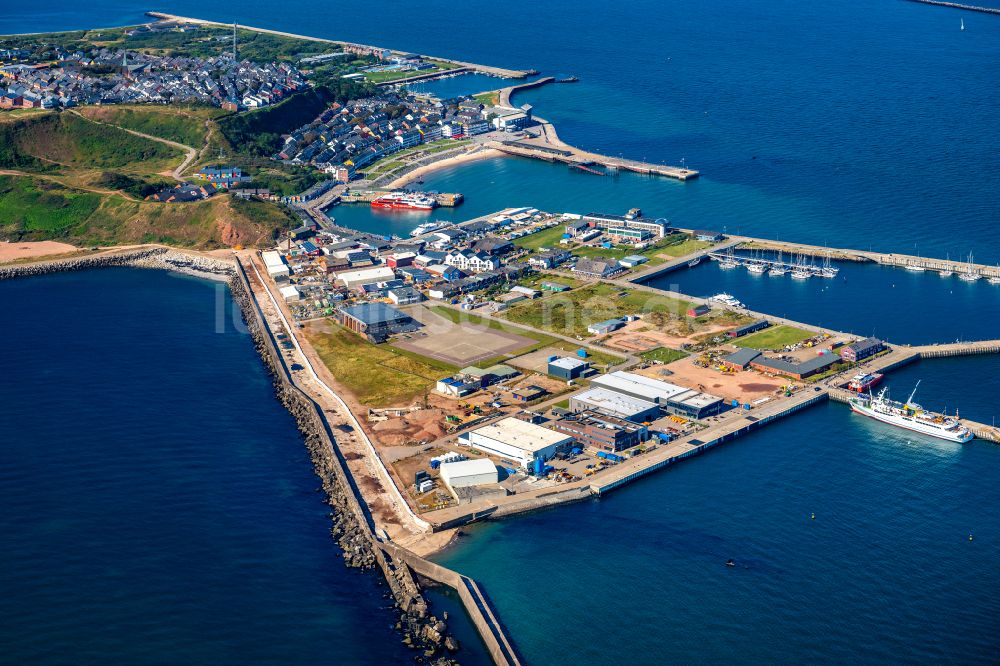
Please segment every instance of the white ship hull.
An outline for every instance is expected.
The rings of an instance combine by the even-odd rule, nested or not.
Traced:
[[[918,419],[890,413],[884,413],[876,411],[871,408],[851,402],[852,411],[888,424],[923,434],[953,442],[962,443],[970,441],[974,436],[965,428],[959,425],[950,429],[933,424],[923,422]]]

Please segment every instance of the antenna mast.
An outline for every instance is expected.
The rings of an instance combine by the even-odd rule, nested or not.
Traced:
[[[234,60],[238,59],[237,40],[237,24],[234,20],[233,27],[233,56]]]

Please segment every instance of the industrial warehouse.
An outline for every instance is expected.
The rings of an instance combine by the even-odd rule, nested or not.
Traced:
[[[498,456],[503,460],[508,460],[519,466],[523,470],[532,470],[537,462],[543,462],[550,459],[560,450],[573,443],[573,437],[514,417],[507,417],[496,422],[469,432],[459,438],[459,442],[486,453]]]
[[[666,413],[690,419],[700,419],[718,414],[723,408],[724,402],[722,398],[634,373],[619,371],[593,379],[591,385],[657,405]]]

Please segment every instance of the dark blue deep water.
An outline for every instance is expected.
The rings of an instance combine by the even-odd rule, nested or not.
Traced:
[[[392,626],[395,618],[374,576],[347,570],[329,533],[330,519],[308,456],[292,418],[275,399],[270,381],[248,337],[233,326],[231,303],[225,286],[154,271],[110,269],[0,282],[3,323],[0,348],[0,571],[0,662],[9,664],[326,663],[404,663],[408,656]]]
[[[520,204],[555,211],[623,211],[635,205],[678,224],[827,245],[1000,261],[1000,154],[995,137],[1000,96],[1000,18],[894,0],[637,2],[556,1],[511,7],[483,0],[355,3],[249,0],[236,7],[166,0],[166,11],[579,77],[580,84],[545,87],[520,96],[580,147],[698,168],[704,177],[687,184],[630,175],[600,179],[536,161],[490,160],[428,176],[424,188],[466,193],[464,206],[434,216],[461,220]],[[95,661],[120,653],[122,662],[247,660],[391,663],[399,659],[373,581],[343,571],[325,533],[327,522],[300,442],[271,395],[250,346],[238,336],[197,335],[189,329],[212,325],[192,302],[142,286],[168,278],[109,271],[96,304],[71,276],[1,286],[22,293],[13,309],[4,298],[6,364],[3,418],[16,421],[2,478],[6,559],[0,575],[5,644],[16,661]],[[482,580],[530,662],[540,664],[997,662],[1000,448],[978,441],[962,446],[923,439],[853,417],[842,405],[822,405],[602,499],[477,528],[439,559]],[[673,276],[691,294],[731,291],[752,306],[817,323],[914,342],[1000,336],[995,287],[874,268],[837,285],[757,284],[707,268]],[[922,362],[892,375],[893,393],[906,393],[919,378],[923,404],[987,422],[998,416],[1000,360],[982,357]],[[136,23],[149,6],[139,0],[54,1],[41,6],[15,5],[0,15],[0,33]],[[402,235],[426,217],[378,217],[363,206],[332,211],[343,224]],[[473,92],[457,77],[437,85],[442,93]],[[144,322],[119,319],[122,306],[143,312]],[[346,635],[366,640],[367,652],[357,652]]]

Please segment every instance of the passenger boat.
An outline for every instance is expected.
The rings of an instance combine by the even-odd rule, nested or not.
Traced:
[[[452,225],[447,222],[428,222],[418,226],[409,234],[413,237],[417,237]]]
[[[708,298],[708,300],[714,302],[731,307],[738,308],[744,307],[744,304],[733,296],[726,293],[720,293]]]
[[[859,373],[852,378],[848,386],[850,390],[860,393],[863,393],[868,391],[882,380],[884,375],[880,373]]]
[[[374,208],[412,210],[432,210],[438,205],[434,198],[423,194],[400,192],[392,192],[372,200],[370,205]]]
[[[907,264],[905,267],[906,270],[913,272],[921,272],[925,271],[925,267],[920,265],[911,264]]]
[[[919,405],[912,402],[917,389],[916,386],[905,404],[893,401],[887,397],[887,388],[883,388],[877,396],[862,394],[849,400],[852,411],[891,425],[950,441],[962,443],[970,441],[974,436],[957,418],[926,411]]]

